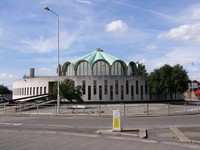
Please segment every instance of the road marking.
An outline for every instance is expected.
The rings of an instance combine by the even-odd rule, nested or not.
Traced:
[[[154,140],[150,140],[135,138],[122,137],[116,136],[118,137],[114,136],[107,136],[104,138],[110,139],[119,140],[132,141],[139,142],[152,143],[158,143],[158,141]]]
[[[146,139],[132,138],[122,137],[108,136],[104,137],[107,139],[119,140],[130,141],[132,141],[146,143],[154,144],[158,144],[161,143],[159,144],[171,145],[183,147],[186,147],[187,148],[200,150],[200,146],[198,145],[190,144],[186,144],[174,142],[161,141],[151,140]]]
[[[21,123],[0,123],[0,125],[15,125],[13,126],[24,125]]]
[[[74,133],[66,132],[62,132],[64,133],[60,133],[58,134],[67,135],[75,136],[88,137],[100,137],[100,135],[90,134],[84,134]]]
[[[159,143],[169,145],[174,145],[184,147],[195,149],[196,149],[200,150],[200,146],[199,145],[189,144],[178,143],[174,142],[169,142],[163,141]]]

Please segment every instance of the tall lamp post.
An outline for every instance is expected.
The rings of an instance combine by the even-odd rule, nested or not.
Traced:
[[[44,9],[51,12],[55,15],[57,16],[57,37],[58,35],[57,44],[58,45],[57,52],[57,68],[58,66],[57,73],[57,114],[61,113],[60,112],[60,96],[59,81],[60,68],[59,63],[59,15],[52,10],[46,6],[44,6]]]

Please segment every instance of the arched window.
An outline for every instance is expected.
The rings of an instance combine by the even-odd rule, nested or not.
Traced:
[[[116,61],[116,62],[113,63],[111,70],[111,75],[125,75],[125,69],[121,62]]]
[[[102,61],[97,61],[93,66],[93,75],[109,75],[109,66],[107,62],[100,60]]]
[[[75,72],[74,74],[74,65],[73,64],[69,64],[67,67],[66,77],[67,76],[74,76]]]
[[[134,62],[130,62],[128,66],[128,75],[137,75],[137,67],[135,63]]]
[[[91,75],[91,66],[88,62],[84,61],[80,63],[77,68],[77,76]]]

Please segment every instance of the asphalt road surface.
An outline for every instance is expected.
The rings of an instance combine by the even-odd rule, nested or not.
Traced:
[[[127,137],[107,135],[100,135],[96,133],[97,130],[102,129],[112,129],[112,118],[87,117],[83,117],[77,116],[78,117],[68,116],[51,116],[29,117],[9,116],[5,116],[1,115],[0,118],[0,149],[3,150],[49,150],[103,150],[101,149],[110,150],[167,150],[171,149],[176,150],[191,150],[196,149],[200,150],[200,144],[185,143],[181,143],[172,133],[169,128],[171,126],[178,126],[180,127],[185,126],[189,127],[196,126],[200,126],[200,115],[178,116],[152,117],[145,117],[123,118],[122,121],[122,126],[124,129],[137,128],[142,127],[148,129],[148,138],[146,139]]]

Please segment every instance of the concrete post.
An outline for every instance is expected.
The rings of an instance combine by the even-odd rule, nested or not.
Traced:
[[[170,115],[170,104],[168,102],[168,115]]]
[[[99,106],[99,116],[101,116],[101,112],[100,103]]]
[[[123,108],[124,116],[126,116],[126,114],[125,103]]]
[[[185,102],[185,112],[187,115],[187,104]]]
[[[149,116],[149,104],[147,102],[147,116]]]
[[[39,116],[39,108],[38,104],[36,104],[37,108],[37,116]]]

